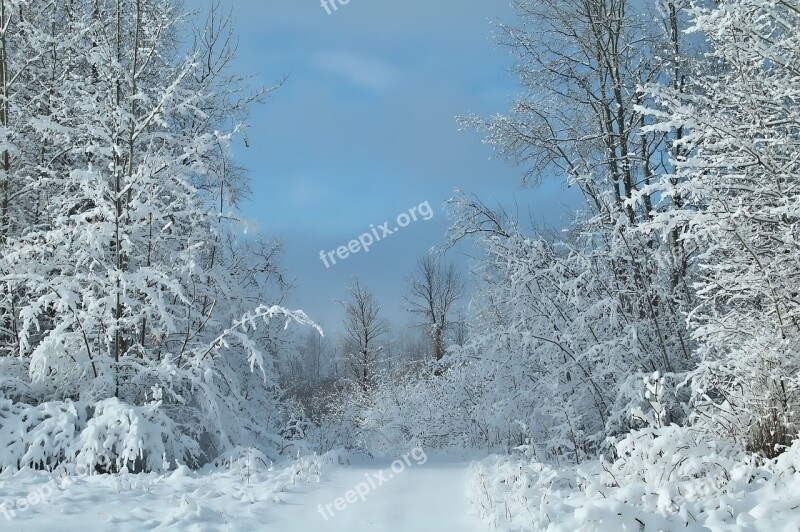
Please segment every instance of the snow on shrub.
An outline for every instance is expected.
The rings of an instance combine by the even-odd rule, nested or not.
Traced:
[[[35,406],[19,403],[13,403],[9,400],[0,398],[0,471],[28,468],[51,470],[64,461],[74,456],[73,447],[78,435],[86,423],[87,415],[85,406],[68,401],[64,402],[50,402]]]
[[[800,473],[800,442],[796,442],[786,453],[774,460],[765,462],[733,445],[698,441],[691,428],[672,426],[635,431],[615,445],[620,458],[612,462],[600,459],[561,469],[515,457],[491,457],[473,466],[470,483],[471,500],[479,515],[497,530],[714,530],[755,529],[800,530]]]
[[[187,436],[183,436],[169,417],[157,408],[161,405],[157,403],[144,406],[133,406],[125,404],[114,398],[99,402],[95,407],[94,416],[90,419],[77,440],[76,457],[76,464],[93,469],[97,467],[105,468],[115,471],[159,471],[186,461],[196,462],[200,454],[198,444]]]
[[[92,407],[86,402],[52,401],[33,406],[0,398],[0,471],[15,471],[26,468],[52,471],[61,466],[70,471],[80,466],[87,471],[156,471],[166,469],[179,463],[196,460],[199,454],[198,443],[183,434],[170,418],[160,410],[157,403],[144,406],[131,406],[113,398],[99,402]]]
[[[261,471],[272,471],[276,470],[276,464],[258,449],[238,447],[214,459],[205,469],[210,470],[238,469],[244,471],[256,470]],[[314,453],[303,455],[299,453],[295,456],[290,465],[285,471],[291,471],[291,477],[297,481],[306,482],[319,482],[321,471],[325,465],[342,463],[345,459],[339,450],[327,452],[321,455]]]
[[[210,462],[209,467],[217,469],[233,468],[238,464],[246,463],[252,465],[252,467],[268,469],[272,467],[272,460],[259,450],[238,446],[221,455]]]
[[[275,306],[260,306],[235,321],[211,342],[193,350],[187,361],[179,365],[172,363],[170,355],[165,354],[157,365],[143,369],[131,382],[141,388],[151,390],[150,397],[120,387],[119,398],[105,396],[115,382],[109,380],[105,391],[92,386],[103,378],[91,380],[80,395],[84,400],[75,403],[43,400],[36,406],[12,401],[9,397],[20,398],[11,386],[8,390],[0,387],[0,470],[15,470],[27,467],[50,470],[62,465],[94,469],[107,472],[164,470],[182,463],[194,467],[201,465],[210,457],[239,445],[253,443],[278,455],[285,445],[278,432],[285,418],[280,402],[281,392],[272,368],[265,364],[258,342],[249,336],[261,322],[268,327],[273,318],[283,318],[285,328],[293,322],[310,325],[322,332],[304,313]]]

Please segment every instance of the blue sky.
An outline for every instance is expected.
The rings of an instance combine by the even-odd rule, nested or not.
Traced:
[[[281,237],[286,242],[282,265],[297,286],[288,305],[302,309],[330,329],[338,329],[341,316],[333,300],[344,297],[347,283],[355,274],[379,296],[387,318],[399,326],[409,320],[402,297],[417,256],[442,243],[448,220],[442,205],[456,188],[476,194],[489,204],[514,205],[544,222],[560,226],[574,201],[557,181],[536,189],[520,189],[520,170],[492,156],[478,133],[460,131],[455,118],[472,112],[487,115],[504,112],[519,89],[508,69],[512,62],[507,50],[493,43],[491,20],[513,20],[513,13],[505,0],[351,0],[329,16],[318,0],[227,0],[236,20],[239,43],[236,69],[253,75],[253,83],[268,86],[288,75],[286,83],[266,105],[254,109],[248,134],[251,148],[236,147],[237,159],[249,169],[253,196],[243,207],[244,215],[260,232]],[[374,245],[368,254],[359,252],[327,269],[319,257],[320,250],[333,250],[376,226],[425,201],[435,211],[431,221],[419,221]],[[205,7],[209,0],[188,0],[188,7]],[[452,259],[466,267],[466,256],[454,253]]]

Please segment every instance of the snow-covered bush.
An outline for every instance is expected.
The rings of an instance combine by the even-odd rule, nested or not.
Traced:
[[[175,466],[179,463],[196,462],[200,454],[198,443],[183,435],[163,412],[159,411],[157,404],[141,407],[126,405],[113,398],[96,403],[52,401],[33,406],[0,399],[0,444],[3,450],[0,456],[0,471],[14,471],[25,468],[53,471],[62,467],[73,469],[80,466],[84,471],[159,470]]]
[[[482,437],[469,437],[469,418],[459,406],[459,401],[464,398],[447,373],[438,374],[435,364],[419,367],[420,374],[410,378],[383,379],[373,389],[367,401],[362,404],[359,422],[362,438],[370,449],[389,452],[400,452],[412,445],[418,445],[424,448],[433,449],[483,447],[491,444]]]
[[[75,464],[88,469],[104,468],[108,471],[157,471],[184,463],[197,464],[200,458],[200,448],[198,443],[175,427],[173,421],[155,404],[138,407],[123,404],[114,398],[97,402],[93,407],[94,412],[81,432],[75,444]]]
[[[0,398],[0,471],[15,470],[26,468],[52,470],[64,462],[74,460],[76,443],[86,424],[89,415],[85,404],[69,402],[50,402],[35,406],[23,404]]]
[[[497,530],[570,530],[592,531],[615,530],[794,530],[800,523],[796,509],[800,503],[800,473],[797,468],[798,442],[777,460],[765,462],[728,443],[711,443],[698,441],[696,433],[685,428],[672,425],[658,429],[650,428],[636,431],[616,445],[620,459],[613,462],[590,460],[578,466],[556,469],[551,466],[514,457],[491,457],[473,466],[470,483],[471,500],[478,514]]]

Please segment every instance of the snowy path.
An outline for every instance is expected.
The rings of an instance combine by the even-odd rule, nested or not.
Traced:
[[[270,529],[283,532],[330,531],[365,532],[476,532],[488,530],[473,516],[469,515],[466,491],[468,463],[431,462],[421,465],[412,465],[396,475],[392,473],[389,462],[368,462],[329,470],[320,483],[307,485],[288,496],[284,504],[274,510],[275,521],[270,523]],[[340,511],[336,510],[334,503],[338,497],[344,499],[347,492],[361,485],[361,491],[371,478],[373,485],[385,480],[365,495],[364,502],[360,498]],[[333,510],[333,517],[328,510]]]
[[[50,475],[40,472],[28,472],[13,476],[0,476],[0,532],[64,532],[74,530],[97,532],[141,532],[146,530],[180,532],[315,532],[337,531],[358,532],[477,532],[486,530],[468,511],[466,488],[468,463],[432,459],[423,463],[410,461],[399,475],[390,471],[391,461],[367,461],[344,466],[329,464],[323,467],[321,482],[295,482],[292,470],[258,471],[248,478],[240,467],[209,474],[197,474],[184,469],[162,477],[155,475],[94,476],[77,478],[57,488]],[[355,494],[356,489],[364,493],[363,500]]]

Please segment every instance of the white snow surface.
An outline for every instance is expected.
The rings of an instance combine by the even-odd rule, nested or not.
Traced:
[[[62,479],[48,473],[25,470],[12,475],[0,474],[0,530],[9,532],[114,531],[174,530],[185,531],[274,531],[279,532],[350,531],[471,532],[487,529],[470,511],[466,489],[469,463],[440,459],[420,464],[412,462],[398,474],[391,473],[392,460],[361,459],[340,465],[330,460],[311,458],[281,469],[264,467],[254,461],[235,460],[234,466],[196,472],[183,467],[167,475],[149,474],[95,475]],[[373,487],[363,497],[338,512],[333,505],[338,498],[344,499],[347,493],[369,485],[371,477]],[[328,505],[336,515],[324,517],[320,510]],[[33,503],[22,510],[19,503],[23,497]]]
[[[345,531],[352,532],[369,531],[402,532],[475,532],[489,530],[470,510],[467,493],[469,463],[430,458],[426,464],[418,465],[413,463],[398,474],[392,473],[390,461],[367,461],[336,469],[317,486],[305,486],[301,494],[292,494],[288,502],[293,503],[275,514],[275,530],[298,531]],[[365,501],[359,499],[345,508],[326,520],[323,516],[325,504],[329,505],[348,491],[376,477],[382,470],[387,481],[365,495]]]

